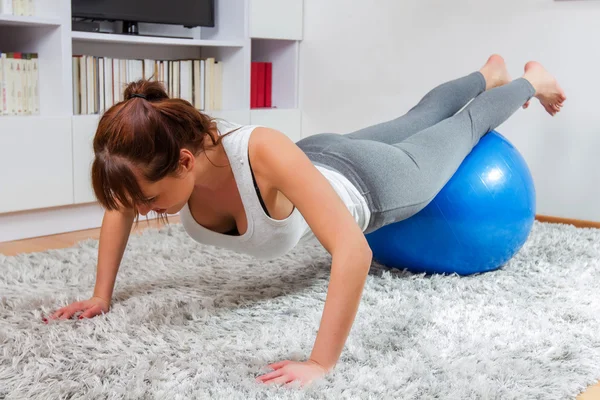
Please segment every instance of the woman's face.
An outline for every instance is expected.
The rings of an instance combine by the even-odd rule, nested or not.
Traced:
[[[181,210],[187,203],[192,194],[195,185],[194,170],[195,160],[191,153],[182,151],[180,162],[180,171],[176,174],[168,176],[156,182],[149,182],[144,179],[138,174],[138,182],[144,194],[149,201],[148,205],[139,205],[138,208],[139,213],[144,216],[151,211],[159,213],[175,214]]]

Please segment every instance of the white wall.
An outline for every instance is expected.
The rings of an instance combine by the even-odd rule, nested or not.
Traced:
[[[568,97],[562,112],[552,119],[535,100],[529,110],[521,110],[497,129],[519,148],[530,166],[536,185],[539,214],[600,221],[600,99],[600,0],[563,1],[543,0],[373,0],[305,0],[305,26],[300,58],[300,105],[303,112],[303,137],[322,132],[343,133],[398,116],[404,113],[435,85],[479,69],[490,54],[497,52],[504,56],[514,77],[521,75],[524,64],[530,60],[540,61],[557,76]]]

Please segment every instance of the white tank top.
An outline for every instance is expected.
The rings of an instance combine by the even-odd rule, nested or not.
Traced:
[[[229,249],[241,253],[264,259],[274,258],[284,255],[300,242],[313,238],[314,234],[297,208],[286,218],[282,220],[273,219],[266,214],[262,207],[255,188],[248,157],[248,145],[250,136],[256,125],[243,126],[224,121],[218,119],[217,126],[220,135],[236,130],[222,139],[222,145],[229,160],[246,215],[247,221],[247,231],[242,235],[232,235],[219,233],[208,229],[197,223],[193,217],[187,204],[181,209],[180,214],[182,224],[187,233],[195,240],[201,243]],[[323,167],[317,166],[346,205],[363,231],[367,228],[370,216],[370,212],[364,198],[348,179],[337,172]]]

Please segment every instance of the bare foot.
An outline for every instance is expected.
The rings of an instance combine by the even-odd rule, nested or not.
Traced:
[[[525,73],[522,77],[530,82],[536,91],[535,97],[539,100],[549,114],[553,116],[560,111],[566,98],[564,91],[558,84],[557,80],[539,63],[534,61],[530,61],[525,66]]]
[[[511,78],[506,67],[505,61],[499,54],[494,54],[489,57],[486,63],[480,70],[484,77],[486,82],[486,90],[496,87],[501,86],[510,82]]]

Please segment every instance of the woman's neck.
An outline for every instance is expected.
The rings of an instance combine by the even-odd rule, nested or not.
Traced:
[[[196,157],[195,187],[200,189],[219,190],[233,178],[233,174],[228,157],[222,145],[221,144],[207,148]]]

